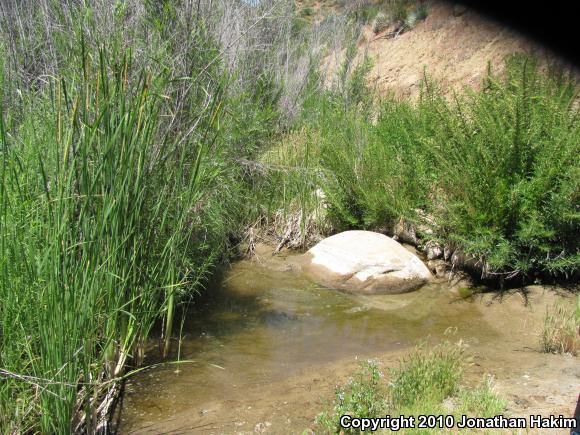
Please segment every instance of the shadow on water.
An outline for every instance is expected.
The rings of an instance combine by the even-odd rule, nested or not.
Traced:
[[[271,383],[316,366],[343,358],[366,357],[377,353],[409,347],[427,338],[439,340],[450,330],[473,329],[473,325],[483,321],[479,304],[453,296],[444,285],[431,284],[415,292],[401,295],[356,296],[318,287],[296,272],[269,270],[255,263],[245,261],[236,264],[215,284],[189,307],[183,328],[178,357],[191,362],[160,366],[136,375],[127,382],[121,421],[123,427],[138,426],[143,420],[152,419],[189,409],[202,410],[208,403],[242,395],[246,387]],[[481,327],[486,333],[481,340],[494,339],[493,328]],[[156,362],[154,355],[148,362]]]

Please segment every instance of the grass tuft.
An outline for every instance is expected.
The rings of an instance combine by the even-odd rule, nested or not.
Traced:
[[[382,382],[383,375],[380,371],[376,362],[371,361],[367,361],[360,364],[360,368],[345,386],[338,387],[335,392],[335,399],[334,406],[331,412],[323,412],[317,417],[316,422],[330,432],[335,433],[360,433],[360,431],[355,429],[342,429],[340,425],[340,417],[344,415],[349,415],[359,417],[368,418],[380,415],[386,410],[386,389]]]
[[[438,403],[457,392],[463,376],[463,351],[461,346],[445,343],[429,351],[421,347],[411,353],[401,361],[400,367],[392,371],[390,377],[391,381],[390,388],[390,405],[397,408],[411,407],[418,403]]]
[[[574,309],[560,302],[556,302],[553,306],[547,309],[541,334],[541,347],[544,353],[568,353],[576,356],[580,350],[580,339],[578,336],[578,327],[580,319]]]

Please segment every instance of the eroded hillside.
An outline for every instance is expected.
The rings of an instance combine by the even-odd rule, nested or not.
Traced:
[[[424,21],[420,21],[411,29],[406,29],[394,37],[393,26],[388,27],[378,34],[373,31],[373,22],[365,25],[358,43],[358,61],[366,54],[372,59],[372,69],[368,77],[382,95],[392,89],[398,96],[417,96],[424,70],[431,76],[446,86],[460,87],[464,85],[478,86],[488,66],[488,61],[496,72],[503,67],[503,61],[507,55],[517,52],[533,53],[543,58],[549,58],[550,54],[540,46],[502,24],[493,21],[469,9],[465,9],[458,13],[453,3],[441,2],[428,2],[427,6],[428,14]],[[327,65],[330,73],[340,64],[344,56],[344,50],[328,58]]]

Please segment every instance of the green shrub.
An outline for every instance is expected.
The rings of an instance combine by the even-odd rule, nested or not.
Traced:
[[[532,278],[539,275],[572,276],[578,273],[580,264],[580,175],[580,131],[578,121],[577,84],[573,76],[559,68],[541,69],[534,58],[516,55],[507,60],[505,75],[499,76],[489,72],[479,91],[466,90],[446,98],[436,84],[426,78],[417,104],[388,98],[380,104],[378,114],[360,101],[371,101],[372,90],[364,86],[364,67],[354,75],[347,63],[343,65],[341,92],[345,95],[342,107],[334,95],[320,99],[307,124],[320,129],[320,166],[324,175],[321,186],[328,196],[330,215],[337,228],[362,228],[387,230],[401,218],[411,223],[428,225],[441,242],[450,243],[479,260],[491,276]],[[319,118],[316,109],[326,117]]]
[[[376,417],[382,414],[386,409],[386,398],[384,385],[381,382],[382,375],[376,363],[370,361],[361,363],[360,369],[350,381],[345,386],[337,388],[335,392],[335,400],[332,412],[323,412],[316,419],[317,423],[330,433],[360,433],[359,429],[342,429],[340,425],[340,417],[344,415],[349,415],[363,418],[368,417]]]
[[[390,393],[390,404],[396,408],[411,407],[418,403],[440,403],[446,398],[456,393],[463,376],[463,354],[461,346],[445,343],[428,351],[420,347],[401,361],[399,368],[393,370],[390,375],[391,380]]]
[[[506,75],[502,80],[490,73],[486,78],[480,92],[468,92],[462,97],[457,96],[454,104],[449,104],[426,88],[418,109],[429,128],[423,137],[423,146],[437,173],[438,206],[430,209],[448,237],[457,242],[469,253],[484,260],[494,270],[514,275],[527,275],[536,270],[564,275],[575,274],[580,264],[579,233],[580,164],[576,156],[580,151],[580,132],[577,117],[578,107],[575,103],[577,86],[572,76],[556,70],[546,75],[542,74],[535,59],[516,55],[508,60]]]

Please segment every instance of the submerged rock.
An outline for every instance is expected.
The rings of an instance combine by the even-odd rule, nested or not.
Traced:
[[[431,278],[431,274],[428,269],[419,258],[410,252],[397,242],[386,235],[367,231],[346,231],[322,240],[305,254],[304,271],[320,284],[330,288],[335,288],[355,293],[370,294],[391,294],[407,292],[419,287]]]
[[[463,296],[468,295],[475,286],[473,281],[471,277],[467,274],[463,272],[455,272],[451,271],[448,275],[449,283],[449,290],[455,293],[457,293]]]

